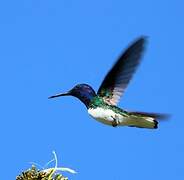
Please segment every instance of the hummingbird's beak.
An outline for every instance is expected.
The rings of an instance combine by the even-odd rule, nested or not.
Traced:
[[[62,96],[66,96],[70,95],[70,92],[65,92],[67,93],[61,93],[48,97],[49,99],[58,97]]]

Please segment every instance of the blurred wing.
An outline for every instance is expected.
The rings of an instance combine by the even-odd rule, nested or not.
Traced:
[[[144,117],[151,117],[157,120],[163,120],[171,118],[170,117],[170,115],[168,114],[158,113],[154,113],[140,112],[134,112],[136,111],[132,112],[130,111],[128,112],[130,116],[131,115],[132,115]]]
[[[109,72],[108,73],[104,79],[99,89],[97,94],[105,100],[105,102],[111,105],[116,105],[118,102],[133,75],[137,68],[142,56],[146,40],[145,37],[141,37],[138,39],[128,48],[127,49],[120,57]]]

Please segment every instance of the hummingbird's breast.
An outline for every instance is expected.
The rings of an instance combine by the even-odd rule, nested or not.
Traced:
[[[115,112],[113,110],[101,107],[98,107],[94,108],[90,108],[88,109],[88,113],[95,119],[107,125],[112,125],[115,120],[118,122],[122,122],[123,121],[123,117],[122,115]]]

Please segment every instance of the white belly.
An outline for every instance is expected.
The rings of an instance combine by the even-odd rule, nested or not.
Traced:
[[[121,115],[117,114],[113,111],[109,109],[105,109],[98,107],[99,108],[92,109],[88,109],[88,112],[92,117],[101,122],[108,125],[112,125],[113,121],[116,120],[117,124],[119,121],[119,123],[123,121],[123,117]]]
[[[127,117],[120,114],[116,113],[113,111],[109,109],[104,109],[100,107],[93,109],[88,109],[88,113],[94,118],[100,122],[105,124],[108,125],[113,126],[115,121],[115,125],[120,126],[132,126],[146,128],[151,128],[151,129],[155,127],[155,125],[154,118],[150,117],[137,117],[135,116]]]

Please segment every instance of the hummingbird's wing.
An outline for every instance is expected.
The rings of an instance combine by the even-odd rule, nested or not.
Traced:
[[[118,102],[133,75],[137,68],[144,50],[146,38],[145,37],[141,37],[131,44],[120,57],[109,72],[108,73],[104,79],[99,89],[97,94],[104,99],[105,102],[111,105],[116,105]]]

